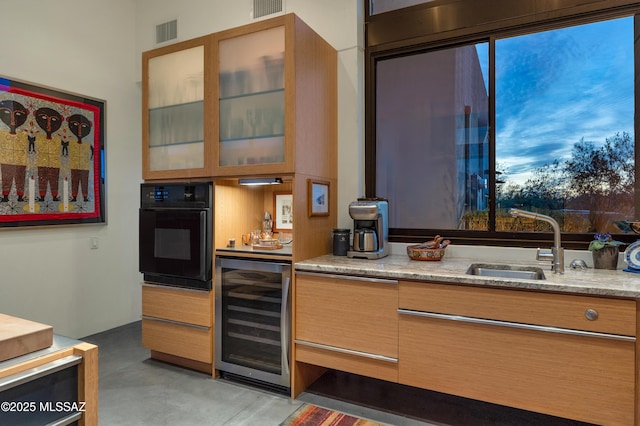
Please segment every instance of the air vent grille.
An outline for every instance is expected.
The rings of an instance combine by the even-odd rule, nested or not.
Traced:
[[[170,21],[160,24],[156,25],[156,44],[165,43],[165,42],[177,39],[177,19]]]
[[[254,19],[262,17],[268,15],[281,12],[283,11],[283,0],[253,0],[253,17]]]

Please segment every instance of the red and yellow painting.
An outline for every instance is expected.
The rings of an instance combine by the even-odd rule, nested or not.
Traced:
[[[16,226],[96,223],[105,222],[104,205],[104,157],[104,101],[89,98],[0,77],[0,226]]]

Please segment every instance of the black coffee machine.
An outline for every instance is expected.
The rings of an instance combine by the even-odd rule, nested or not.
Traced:
[[[389,254],[388,239],[388,202],[386,199],[374,198],[360,198],[356,201],[349,204],[349,213],[354,222],[354,228],[353,245],[352,250],[347,251],[347,257],[353,258],[376,259],[384,257]]]

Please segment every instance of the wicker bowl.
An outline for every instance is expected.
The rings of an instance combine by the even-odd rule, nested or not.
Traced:
[[[407,247],[407,254],[412,260],[429,261],[440,261],[444,257],[445,253],[445,248],[430,248],[423,245],[415,245]]]

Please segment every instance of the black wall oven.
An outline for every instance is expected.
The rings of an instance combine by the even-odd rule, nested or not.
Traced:
[[[144,275],[145,281],[184,287],[210,290],[212,286],[212,259],[213,221],[212,217],[213,191],[212,182],[199,182],[195,183],[141,183],[141,195],[139,215],[139,269]]]

